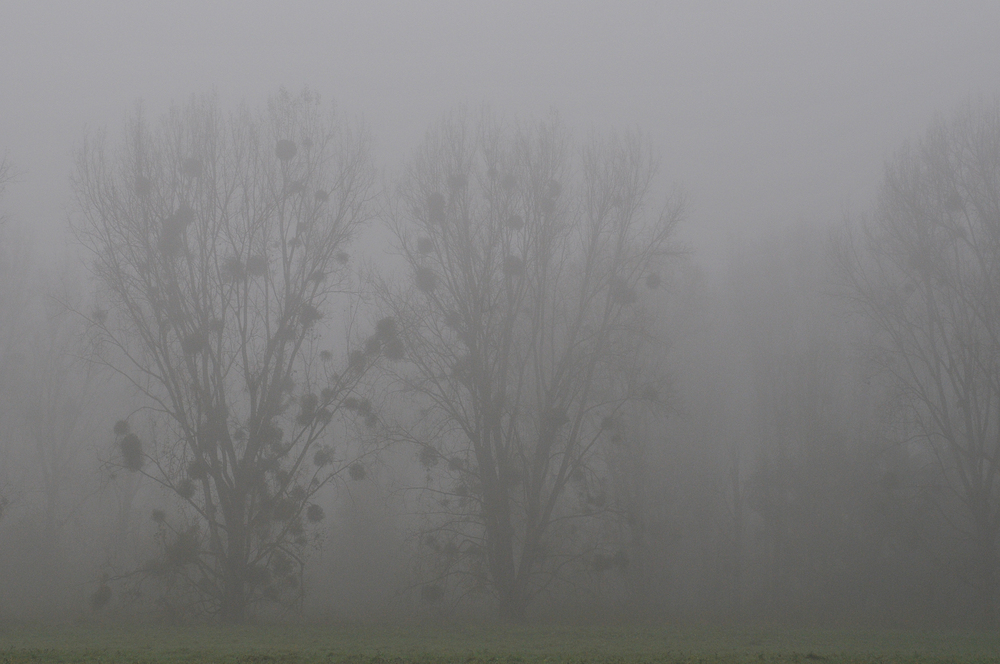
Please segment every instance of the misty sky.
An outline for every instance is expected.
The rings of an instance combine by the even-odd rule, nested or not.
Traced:
[[[884,159],[905,140],[919,136],[936,113],[949,112],[967,97],[1000,93],[1000,2],[492,2],[61,2],[0,0],[0,147],[24,174],[3,203],[11,218],[43,228],[59,228],[69,212],[70,156],[87,126],[119,130],[124,113],[141,97],[153,114],[214,87],[225,101],[260,103],[282,85],[294,91],[307,84],[347,114],[363,116],[376,133],[380,163],[391,167],[411,153],[428,125],[454,105],[488,103],[501,112],[538,116],[555,107],[581,137],[593,129],[640,127],[648,133],[663,156],[664,180],[682,185],[689,193],[690,215],[682,236],[707,260],[723,255],[725,238],[751,236],[767,224],[831,220],[866,206],[876,188]]]

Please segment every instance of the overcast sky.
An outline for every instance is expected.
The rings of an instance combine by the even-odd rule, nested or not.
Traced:
[[[609,127],[639,127],[648,133],[662,155],[664,178],[687,189],[691,209],[683,236],[708,261],[723,254],[724,240],[753,235],[769,224],[832,220],[867,206],[876,188],[884,159],[905,140],[918,137],[936,113],[948,112],[967,98],[1000,93],[1000,2],[538,2],[190,2],[0,1],[0,147],[24,174],[3,203],[10,218],[42,228],[59,228],[69,212],[70,155],[87,126],[119,128],[125,112],[140,98],[152,112],[214,87],[224,100],[260,102],[283,85],[293,91],[307,84],[347,114],[363,116],[376,132],[381,164],[392,167],[412,151],[431,122],[455,105],[488,102],[499,111],[538,116],[555,107],[578,133]]]

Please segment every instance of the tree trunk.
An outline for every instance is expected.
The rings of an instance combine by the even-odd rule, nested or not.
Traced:
[[[517,624],[524,624],[526,621],[526,615],[527,601],[523,594],[518,592],[516,588],[511,588],[505,594],[501,602],[501,616],[504,621]]]
[[[742,572],[743,544],[744,518],[744,506],[743,495],[740,478],[740,455],[738,449],[735,454],[731,471],[731,488],[733,503],[734,528],[731,553],[732,559],[731,595],[730,599],[732,616],[737,620],[742,619],[742,587],[743,583]]]
[[[518,573],[513,532],[509,505],[504,490],[495,486],[484,489],[487,500],[484,506],[487,547],[489,552],[490,572],[500,603],[500,613],[504,620],[517,623],[524,623],[527,599],[518,582]]]
[[[235,499],[230,508],[231,512],[227,517],[227,528],[226,549],[224,553],[224,567],[221,609],[221,617],[224,622],[231,623],[243,622],[247,617],[247,599],[245,554],[246,550],[246,531],[244,520],[243,500]]]
[[[976,525],[977,560],[980,578],[980,584],[978,589],[981,619],[985,629],[994,629],[998,625],[996,604],[997,596],[997,561],[996,532],[991,526],[988,505],[983,505],[977,514]]]

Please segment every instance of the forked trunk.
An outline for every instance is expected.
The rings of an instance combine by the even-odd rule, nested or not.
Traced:
[[[490,575],[499,599],[500,616],[506,621],[523,624],[528,601],[519,579],[513,531],[507,497],[494,488],[492,499],[487,502],[485,523],[487,544],[489,553]]]

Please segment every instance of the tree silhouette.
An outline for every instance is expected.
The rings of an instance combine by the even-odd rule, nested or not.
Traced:
[[[19,294],[15,293],[21,287],[21,280],[17,275],[21,266],[19,261],[10,254],[11,249],[7,242],[10,238],[4,237],[4,247],[0,248],[0,277],[5,285],[5,295],[9,293],[15,297],[4,297],[0,302],[4,308],[14,312],[21,304]],[[0,369],[6,369],[3,373],[9,376],[12,372],[12,365],[15,354],[14,349],[16,342],[20,336],[14,326],[17,317],[13,315],[4,315],[0,325]],[[0,162],[0,197],[4,194],[7,188],[15,179],[17,174],[11,162],[4,158]],[[5,472],[0,472],[0,521],[11,504],[10,491]],[[0,211],[0,229],[5,225],[6,216]],[[6,416],[5,407],[0,407],[0,416]],[[6,385],[0,383],[0,390],[8,389]]]
[[[640,136],[630,134],[592,141],[577,152],[556,120],[507,128],[487,114],[477,123],[455,114],[432,130],[403,180],[389,212],[389,223],[412,280],[409,285],[381,287],[381,302],[398,326],[400,345],[393,353],[406,359],[396,371],[401,398],[413,398],[395,434],[417,446],[419,460],[427,469],[426,506],[429,522],[421,540],[433,559],[430,582],[419,593],[429,603],[481,589],[492,593],[507,619],[521,620],[531,599],[555,582],[582,571],[591,575],[627,563],[613,534],[623,512],[609,489],[610,446],[629,444],[620,417],[631,404],[660,405],[664,388],[644,366],[642,352],[652,340],[640,293],[661,286],[659,273],[669,253],[668,240],[682,212],[676,203],[651,216],[645,211],[656,166]]]
[[[245,107],[225,115],[213,97],[198,98],[171,110],[159,125],[150,125],[139,108],[128,120],[121,144],[111,144],[101,135],[89,138],[78,154],[75,183],[80,215],[73,229],[87,250],[105,308],[88,314],[97,356],[129,381],[144,400],[154,425],[145,436],[129,417],[114,426],[117,464],[167,487],[185,506],[181,517],[154,511],[162,556],[129,575],[140,582],[169,579],[167,602],[186,602],[182,607],[240,621],[259,602],[288,602],[298,598],[309,524],[323,517],[311,501],[318,491],[359,461],[360,450],[334,441],[335,416],[375,418],[369,403],[356,393],[359,382],[376,357],[360,350],[347,352],[343,363],[324,344],[323,318],[351,286],[346,248],[354,233],[369,218],[373,179],[367,135],[336,122],[309,91],[294,97],[282,91],[261,112]]]
[[[949,491],[941,493],[961,507],[938,502],[967,544],[975,573],[967,578],[978,595],[983,619],[995,625],[998,584],[998,537],[1000,533],[1000,268],[1000,104],[968,105],[950,121],[938,120],[921,141],[900,151],[887,167],[875,213],[861,225],[861,236],[844,238],[839,256],[851,297],[872,327],[872,361],[893,379],[907,408],[907,424],[916,447],[932,462]]]

